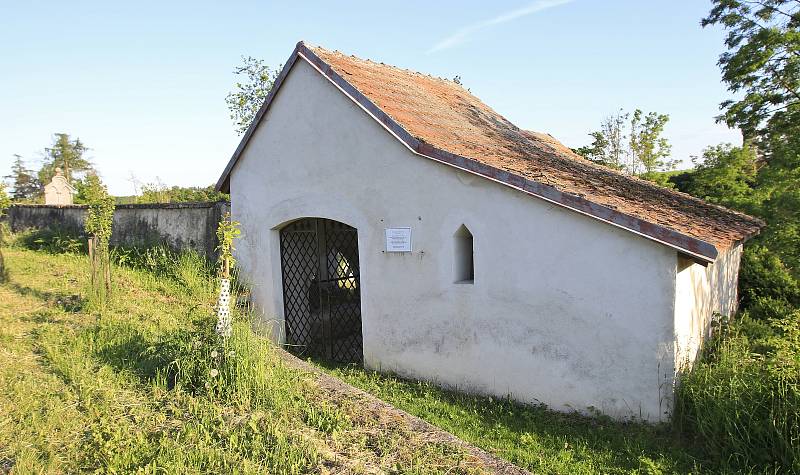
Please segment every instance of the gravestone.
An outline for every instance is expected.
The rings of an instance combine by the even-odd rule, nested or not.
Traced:
[[[56,168],[56,173],[50,183],[46,185],[44,190],[45,198],[45,204],[50,205],[73,205],[73,197],[76,191],[69,183],[68,179],[63,175],[60,168]]]

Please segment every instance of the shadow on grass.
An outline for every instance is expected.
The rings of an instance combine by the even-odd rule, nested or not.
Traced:
[[[593,471],[619,473],[649,473],[649,468],[686,473],[691,472],[701,463],[698,453],[681,441],[677,434],[669,424],[652,425],[639,422],[620,422],[599,414],[593,418],[576,413],[562,413],[547,409],[544,405],[537,406],[521,404],[506,398],[502,399],[467,394],[438,387],[430,383],[409,380],[393,375],[377,373],[354,365],[344,365],[316,360],[310,361],[337,377],[441,428],[473,444],[534,472],[553,471],[548,458],[557,466],[565,459],[585,462]]]
[[[175,384],[175,374],[171,368],[173,364],[181,355],[181,340],[183,335],[179,333],[173,333],[156,336],[142,332],[137,324],[126,322],[113,322],[100,325],[90,329],[88,337],[93,339],[94,355],[100,362],[109,366],[118,372],[125,372],[132,375],[144,384],[151,383],[160,377],[165,377],[166,389],[172,389]]]
[[[5,258],[2,251],[2,246],[4,245],[2,233],[2,229],[0,229],[0,285],[9,281],[9,274],[6,268],[5,263]]]
[[[101,361],[108,364],[118,370],[127,370],[140,378],[143,382],[154,378],[158,370],[174,360],[177,350],[170,351],[171,347],[168,341],[151,341],[135,324],[127,322],[108,322],[85,328],[79,338],[89,338],[93,340],[92,347]],[[48,306],[43,310],[21,317],[21,320],[39,324],[59,321],[58,315],[46,309],[54,307],[69,313],[78,313],[86,308],[87,301],[81,295],[46,291],[11,282],[5,285],[21,296],[32,296]]]
[[[188,311],[186,318],[192,323],[187,327],[167,332],[159,331],[148,332],[140,322],[126,320],[102,322],[88,330],[87,337],[93,340],[93,354],[98,361],[109,366],[118,372],[126,372],[139,379],[141,383],[148,384],[157,380],[165,384],[167,390],[174,389],[179,372],[183,371],[182,387],[192,390],[202,386],[202,381],[187,377],[186,373],[197,366],[199,358],[206,356],[201,354],[205,346],[202,342],[214,337],[212,324],[202,318],[191,319],[194,308]]]
[[[68,345],[84,356],[93,358],[96,364],[108,366],[116,372],[130,375],[142,384],[148,384],[159,379],[165,383],[168,390],[175,386],[175,372],[171,365],[181,354],[182,348],[180,341],[182,334],[177,332],[156,335],[141,331],[139,323],[126,321],[103,321],[102,319],[89,326],[77,328],[77,332],[64,332],[62,327],[49,325],[37,327],[31,331],[36,340],[46,339],[58,346]],[[51,354],[53,346],[48,350],[41,345],[35,345],[34,352],[42,357],[50,371],[67,384],[73,384],[71,373]],[[34,323],[49,323],[58,322],[57,318],[45,309],[25,318]]]
[[[125,370],[133,373],[143,380],[149,380],[155,377],[159,369],[171,361],[171,355],[165,354],[163,342],[153,341],[145,337],[136,326],[128,324],[112,324],[99,328],[93,329],[93,336],[101,346],[97,350],[96,355],[100,360],[118,370]]]
[[[7,282],[6,285],[15,292],[23,296],[31,296],[47,304],[58,308],[66,312],[75,313],[81,312],[86,307],[86,300],[78,294],[71,294],[67,293],[46,291],[22,285],[12,282]]]

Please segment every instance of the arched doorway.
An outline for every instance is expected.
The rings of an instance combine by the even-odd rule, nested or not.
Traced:
[[[280,238],[286,338],[288,349],[298,355],[324,358],[331,361],[346,363],[361,363],[363,358],[357,229],[342,223],[324,218],[305,218],[292,222],[280,230]]]

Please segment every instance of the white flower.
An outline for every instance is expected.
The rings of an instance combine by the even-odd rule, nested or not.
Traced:
[[[218,376],[219,373],[217,369],[211,369],[210,371],[210,375],[211,377],[215,377]]]
[[[218,356],[218,352],[215,350],[214,349],[211,353],[211,357],[213,358],[217,358]]]

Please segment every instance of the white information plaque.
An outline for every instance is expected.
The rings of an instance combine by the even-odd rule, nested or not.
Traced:
[[[400,227],[398,228],[385,228],[386,248],[386,252],[412,252],[411,227]]]

